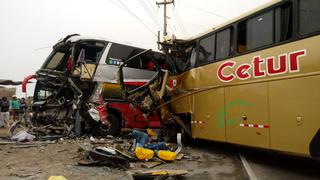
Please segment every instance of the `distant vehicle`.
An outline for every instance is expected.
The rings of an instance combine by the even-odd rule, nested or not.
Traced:
[[[139,107],[134,106],[123,98],[120,86],[117,83],[117,76],[118,66],[126,60],[130,58],[136,58],[141,62],[133,65],[142,68],[149,68],[145,62],[153,60],[158,62],[165,61],[164,56],[162,53],[107,41],[99,38],[94,38],[86,37],[75,34],[66,37],[53,46],[53,50],[35,76],[29,76],[24,82],[26,83],[30,79],[35,77],[37,81],[34,93],[34,101],[32,106],[33,112],[32,120],[35,125],[47,125],[56,126],[61,129],[73,129],[78,135],[83,130],[88,129],[96,134],[103,135],[114,135],[119,133],[121,127],[134,128],[157,128],[161,127],[160,119],[157,113],[152,113],[145,116]],[[141,78],[142,82],[128,82],[129,86],[135,87],[143,84],[144,75],[142,73]]]
[[[176,93],[172,93],[167,103],[172,113],[182,119],[186,126],[190,127],[192,137],[196,138],[237,144],[280,151],[307,156],[318,157],[320,156],[320,64],[320,0],[274,0],[267,4],[213,29],[206,33],[188,40],[174,40],[169,43],[162,44],[165,51],[174,58],[176,63],[181,67],[176,75],[169,77],[172,87]],[[159,73],[147,84],[132,91],[126,95],[132,98],[135,94],[149,88],[157,78],[162,78]],[[125,65],[120,70],[126,70]]]

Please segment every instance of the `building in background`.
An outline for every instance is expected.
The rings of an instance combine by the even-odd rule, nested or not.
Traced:
[[[21,84],[23,82],[19,81],[16,81],[0,79],[0,97],[4,97],[4,96],[8,98],[9,99],[11,99],[12,96],[16,94],[16,87],[5,87],[8,86],[16,86]]]

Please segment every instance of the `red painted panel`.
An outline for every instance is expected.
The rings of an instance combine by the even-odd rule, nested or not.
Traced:
[[[116,110],[121,114],[122,120],[123,122],[124,120],[124,127],[129,128],[149,128],[147,127],[156,128],[160,128],[161,124],[159,115],[155,112],[147,117],[145,118],[143,114],[139,108],[135,107],[127,102],[108,102],[107,108],[111,108]]]

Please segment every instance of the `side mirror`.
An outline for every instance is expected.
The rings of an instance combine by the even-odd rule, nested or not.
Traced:
[[[141,108],[141,110],[146,112],[151,111],[155,107],[157,99],[156,92],[160,90],[162,85],[162,77],[163,73],[158,65],[154,59],[152,58],[150,50],[146,50],[134,56],[123,63],[119,68],[119,79],[123,94],[131,103]]]

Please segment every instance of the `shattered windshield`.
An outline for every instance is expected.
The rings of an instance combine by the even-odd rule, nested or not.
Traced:
[[[49,55],[49,56],[46,61],[42,67],[42,69],[48,69],[60,71],[64,71],[66,67],[67,61],[69,54],[69,53],[63,51],[55,50]]]
[[[48,64],[47,64],[46,68],[49,69],[54,69],[60,64],[63,59],[65,55],[65,53],[61,52],[56,52],[52,57]]]
[[[84,41],[84,42],[72,44],[67,44],[61,45],[55,48],[54,49],[52,53],[51,53],[42,67],[42,69],[49,69],[59,71],[65,71],[69,57],[73,57],[73,63],[78,63],[79,60],[83,61],[87,63],[97,63],[100,57],[105,46],[106,45],[102,42],[90,41]],[[82,56],[79,55],[82,54]]]

